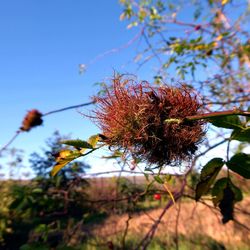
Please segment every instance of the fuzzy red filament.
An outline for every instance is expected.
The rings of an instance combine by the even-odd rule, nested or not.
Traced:
[[[201,105],[196,94],[189,89],[183,86],[179,88],[166,86],[151,86],[146,82],[137,83],[131,80],[118,77],[113,80],[113,84],[111,88],[106,90],[105,96],[94,98],[97,102],[94,119],[97,124],[106,138],[104,142],[112,148],[117,149],[129,154],[144,162],[161,166],[166,164],[177,165],[183,161],[191,159],[197,149],[197,145],[202,139],[204,135],[203,121],[196,121],[184,122],[185,117],[199,114],[201,110]]]

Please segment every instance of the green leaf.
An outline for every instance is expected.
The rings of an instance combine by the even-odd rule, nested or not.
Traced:
[[[235,154],[226,164],[230,170],[234,171],[235,172],[243,177],[247,179],[250,179],[250,154],[240,153],[236,154]]]
[[[218,180],[217,181],[214,185],[212,191],[212,198],[214,206],[217,206],[219,202],[223,199],[223,191],[226,187],[228,183],[229,178],[222,178]]]
[[[213,202],[215,206],[219,206],[221,213],[223,217],[222,222],[225,223],[233,219],[234,205],[237,202],[242,201],[243,197],[241,190],[233,184],[231,180],[228,178],[220,178],[215,184],[212,190]]]
[[[219,127],[230,129],[243,129],[243,126],[238,116],[234,115],[227,115],[229,116],[225,116],[209,118],[208,121],[212,123],[214,126]]]
[[[39,194],[44,192],[43,189],[39,188],[36,188],[32,190],[32,194],[33,193]]]
[[[96,135],[94,135],[90,137],[89,138],[87,142],[91,147],[91,149],[94,149],[95,148],[97,144],[100,139],[100,137],[97,133]],[[86,150],[87,149],[89,148],[87,148],[82,148],[81,151],[82,155]]]
[[[195,197],[196,201],[198,201],[202,195],[203,195],[209,191],[210,187],[213,183],[216,177],[224,164],[224,163],[223,159],[219,158],[214,158],[208,162],[203,168],[201,172],[200,179],[200,180],[196,187],[196,192]]]
[[[144,175],[147,181],[149,181],[149,174],[145,173],[144,174]]]
[[[85,141],[78,139],[74,140],[69,140],[61,141],[62,144],[67,144],[65,145],[73,146],[77,148],[82,148],[93,149],[93,146],[89,143]]]
[[[57,163],[56,164],[53,168],[51,172],[51,175],[54,176],[66,165],[72,161],[78,158],[83,155],[77,150],[73,151],[69,150],[62,150],[57,157],[56,160]]]
[[[93,147],[91,148],[95,148],[95,147],[100,139],[100,137],[98,134],[96,135],[91,136],[88,140],[88,143]]]
[[[250,120],[250,116],[246,116],[246,122],[249,122]],[[249,111],[250,113],[250,106],[249,106],[247,111]]]
[[[232,133],[230,138],[233,140],[237,140],[243,142],[250,142],[250,127],[249,127],[242,129],[238,130],[240,129],[235,129]]]
[[[115,151],[112,155],[108,156],[104,156],[101,158],[108,159],[113,159],[121,157],[123,154],[123,153],[117,150],[118,151]]]
[[[164,184],[164,182],[160,177],[159,175],[155,176],[154,177],[155,181],[159,183],[160,184]]]

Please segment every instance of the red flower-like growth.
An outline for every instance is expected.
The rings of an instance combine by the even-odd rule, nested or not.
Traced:
[[[94,111],[95,115],[95,121],[102,131],[103,135],[106,137],[105,141],[109,146],[123,151],[141,160],[150,164],[156,164],[159,166],[166,164],[177,165],[183,160],[189,160],[197,149],[197,145],[202,139],[204,135],[203,122],[199,121],[192,121],[186,122],[183,118],[198,114],[201,108],[201,105],[197,97],[191,90],[184,87],[176,88],[167,86],[155,87],[151,86],[146,82],[136,83],[132,80],[124,79],[120,77],[113,79],[113,84],[111,88],[106,90],[105,96],[101,97],[95,97],[97,104],[97,109]]]

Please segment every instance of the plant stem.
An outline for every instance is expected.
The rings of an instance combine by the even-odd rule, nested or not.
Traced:
[[[232,115],[237,115],[246,116],[250,117],[250,112],[248,111],[243,111],[239,109],[232,109],[234,110],[222,111],[214,112],[203,114],[191,116],[187,116],[184,120],[191,121],[203,119],[207,119],[215,117],[220,117]]]

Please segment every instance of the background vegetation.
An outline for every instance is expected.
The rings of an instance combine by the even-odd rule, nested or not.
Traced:
[[[249,68],[250,64],[249,3],[245,1],[214,0],[202,1],[168,1],[120,0],[123,9],[119,19],[128,23],[128,28],[138,29],[139,33],[133,42],[139,40],[139,49],[135,58],[139,71],[146,63],[152,63],[156,69],[154,78],[150,86],[155,92],[167,85],[176,88],[182,84],[189,93],[197,93],[201,100],[202,113],[189,114],[190,107],[186,106],[183,110],[184,117],[164,117],[162,124],[169,124],[170,128],[191,124],[200,121],[207,124],[207,137],[203,142],[201,150],[185,163],[184,171],[172,172],[173,167],[159,164],[143,164],[140,157],[133,157],[137,145],[119,145],[119,140],[124,143],[124,134],[119,134],[118,147],[113,150],[113,141],[104,134],[93,135],[87,141],[65,137],[56,132],[48,141],[47,147],[42,154],[35,153],[30,156],[30,165],[36,176],[28,181],[10,179],[1,181],[0,230],[1,249],[202,249],[249,249],[250,242],[249,233],[249,202],[250,156],[249,152],[250,132],[249,122],[250,112],[250,81]],[[102,100],[107,101],[107,97],[115,88],[106,83],[101,83],[99,92],[90,102],[45,113],[33,109],[24,118],[21,128],[15,133],[14,137],[1,148],[1,157],[11,155],[11,161],[4,164],[15,170],[23,168],[21,151],[9,149],[10,144],[22,133],[27,132],[43,123],[47,116],[73,108],[97,104]],[[93,153],[101,148],[106,148],[111,152],[103,157],[107,160],[116,160],[121,167],[118,176],[111,178],[90,178],[85,171],[90,167],[77,159]],[[225,155],[202,160],[205,156],[225,144]],[[119,102],[128,92],[127,86],[118,85],[121,89]],[[158,96],[150,96],[150,105],[155,105]],[[124,179],[121,173],[128,173],[133,175]],[[114,76],[114,81],[123,77],[119,74]],[[118,112],[112,119],[121,118]],[[89,65],[81,65],[82,72]],[[180,149],[174,146],[171,153]],[[103,122],[111,121],[104,116]],[[119,110],[127,108],[124,103]],[[143,98],[150,93],[142,93]],[[98,176],[108,172],[94,174]],[[110,130],[112,135],[117,130]],[[114,124],[113,120],[110,124],[111,128]],[[175,111],[176,106],[170,107]]]

